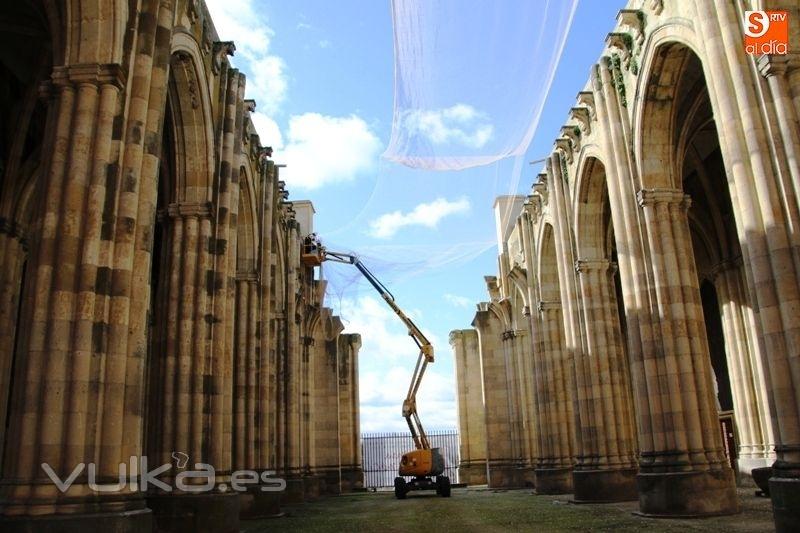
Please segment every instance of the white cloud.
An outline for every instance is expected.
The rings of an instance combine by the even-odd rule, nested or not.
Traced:
[[[413,361],[418,353],[415,343],[408,335],[404,326],[400,320],[383,301],[371,296],[363,296],[355,300],[346,298],[341,301],[339,313],[345,327],[345,332],[356,332],[362,334],[362,351],[371,352],[377,354],[382,362],[392,364],[402,361]],[[423,329],[423,333],[433,342],[435,338],[432,333]],[[419,320],[418,313],[407,311],[412,320]]]
[[[362,432],[393,431],[407,431],[407,425],[401,414],[402,407],[419,351],[400,320],[381,300],[372,296],[363,296],[356,299],[343,298],[339,311],[347,332],[359,332],[362,337],[362,346],[359,353],[359,389]],[[455,404],[455,387],[452,367],[442,363],[448,356],[449,352],[436,336],[423,328],[423,332],[437,349],[436,362],[428,367],[421,383],[417,400],[420,417],[426,429],[447,428],[457,428]],[[418,312],[410,312],[409,315],[418,322]]]
[[[402,404],[409,386],[414,362],[409,362],[408,367],[392,367],[386,371],[376,372],[362,372],[359,381],[360,406],[361,410],[361,429],[363,433],[386,431],[408,432],[408,427],[402,415]],[[455,384],[452,376],[437,371],[435,366],[429,366],[424,376],[417,397],[418,412],[424,428],[428,430],[457,428],[455,405]],[[363,361],[368,355],[361,349],[358,360]]]
[[[331,183],[337,183],[351,181],[360,173],[373,171],[383,144],[363,119],[355,115],[344,117],[333,117],[310,112],[290,118],[285,148],[275,156],[275,160],[288,166],[280,173],[290,186],[298,188],[315,189]]]
[[[481,148],[490,140],[494,131],[493,125],[489,123],[487,115],[466,104],[459,103],[450,107],[433,110],[415,110],[407,112],[402,119],[403,126],[408,129],[411,134],[418,134],[426,138],[434,144],[459,144],[471,148]]]
[[[285,62],[282,58],[269,52],[274,33],[262,14],[264,9],[254,0],[207,0],[206,2],[221,40],[233,40],[236,46],[236,55],[231,61],[237,65],[237,57],[241,57],[247,64],[246,72],[248,76],[246,92],[248,97],[256,100],[259,108],[264,112],[271,114],[276,112],[285,99],[288,85]]]
[[[441,219],[450,215],[469,211],[470,207],[469,200],[465,197],[455,201],[450,201],[443,198],[439,198],[429,203],[423,203],[416,206],[412,211],[405,213],[399,210],[381,215],[376,219],[370,222],[369,234],[378,238],[390,238],[403,227],[417,225],[435,229]]]
[[[264,146],[270,146],[275,150],[279,150],[283,148],[283,138],[278,124],[269,116],[261,112],[257,111],[251,114],[251,118],[254,124],[259,137],[260,143]]]
[[[455,306],[460,307],[467,308],[472,305],[472,300],[466,297],[446,293],[443,297],[448,302]]]
[[[296,29],[300,30],[304,30],[311,29],[312,27],[312,25],[304,22],[298,22],[296,26]]]
[[[320,48],[329,48],[331,44],[332,43],[328,40],[320,40],[318,44]]]

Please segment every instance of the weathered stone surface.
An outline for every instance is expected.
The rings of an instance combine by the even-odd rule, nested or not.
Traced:
[[[0,485],[0,530],[237,531],[239,511],[250,516],[277,515],[279,498],[252,488],[241,496],[231,490],[231,472],[248,469],[264,477],[303,476],[299,493],[304,500],[360,486],[358,426],[357,334],[341,335],[341,323],[324,304],[324,288],[299,258],[301,239],[312,231],[313,207],[309,201],[292,206],[269,149],[260,145],[251,116],[255,104],[244,100],[245,76],[227,62],[234,43],[219,42],[202,1],[182,2],[146,2],[130,8],[111,2],[103,9],[75,5],[68,12],[49,7],[46,18],[38,1],[26,0],[0,13],[39,67],[0,73],[14,97],[0,103],[3,117],[19,117],[16,139],[3,132],[0,189],[0,453],[4,460]],[[146,455],[150,469],[170,463],[160,479],[173,486],[180,471],[202,462],[214,466],[214,491],[200,495],[151,487],[146,495],[129,484],[117,491],[95,491],[84,471],[64,494],[42,481],[45,462],[64,480],[79,463],[93,464],[102,483],[117,481],[119,464]]]
[[[639,498],[641,513],[657,516],[726,514],[738,512],[733,468],[746,477],[752,469],[774,465],[770,486],[778,531],[798,529],[800,484],[800,368],[797,364],[800,297],[800,243],[794,230],[800,223],[800,196],[798,192],[800,141],[800,66],[795,55],[750,57],[742,51],[742,23],[734,6],[707,2],[632,2],[621,12],[587,84],[579,90],[569,121],[557,132],[552,153],[527,196],[497,198],[499,273],[487,278],[488,303],[480,303],[473,325],[482,340],[477,347],[465,348],[466,330],[454,331],[459,408],[474,417],[476,393],[466,378],[479,360],[484,377],[486,449],[472,445],[469,458],[486,453],[489,474],[495,440],[505,451],[502,460],[536,465],[536,492],[575,491],[575,501],[618,501]],[[461,417],[462,442],[474,442],[475,425]],[[800,47],[800,32],[793,33],[789,47]],[[800,20],[800,9],[792,8],[789,19]],[[529,337],[509,350],[510,339]]]

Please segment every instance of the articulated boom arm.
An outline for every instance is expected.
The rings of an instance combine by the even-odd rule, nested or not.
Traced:
[[[414,442],[417,449],[430,449],[430,444],[419,419],[416,404],[416,395],[420,385],[422,377],[428,364],[434,362],[434,348],[416,324],[396,305],[394,297],[382,283],[364,266],[356,256],[335,252],[328,251],[323,249],[322,254],[322,261],[332,261],[354,265],[380,294],[384,300],[398,316],[408,328],[408,332],[419,348],[420,352],[406,397],[403,403],[402,413],[408,424]]]

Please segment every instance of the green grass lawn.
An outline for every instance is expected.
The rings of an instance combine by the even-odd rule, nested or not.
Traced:
[[[493,491],[486,489],[454,489],[452,498],[440,498],[432,491],[412,492],[406,500],[396,500],[392,492],[362,493],[324,498],[315,502],[285,507],[286,517],[276,519],[242,522],[242,530],[251,533],[272,531],[339,532],[343,531],[386,532],[454,531],[459,532],[544,531],[719,531],[727,533],[773,531],[770,500],[752,497],[752,489],[740,489],[743,513],[734,516],[687,520],[646,519],[632,514],[637,508],[636,503],[593,505],[574,505],[568,503],[569,496],[534,496],[530,490]]]

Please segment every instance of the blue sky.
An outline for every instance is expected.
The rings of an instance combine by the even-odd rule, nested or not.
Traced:
[[[409,169],[381,159],[392,133],[394,52],[390,0],[297,1],[247,0],[207,0],[221,40],[234,40],[238,50],[232,62],[247,75],[247,97],[258,101],[254,119],[263,144],[275,147],[274,161],[288,165],[282,175],[289,185],[292,199],[310,199],[316,207],[315,229],[331,249],[361,254],[365,263],[390,287],[400,306],[409,312],[434,343],[437,357],[423,383],[417,404],[425,428],[457,428],[453,362],[448,340],[449,330],[469,327],[478,301],[487,300],[483,276],[496,274],[496,244],[492,204],[496,195],[509,193],[512,160],[461,171],[439,172]],[[330,286],[327,304],[337,309],[348,329],[362,334],[363,345],[360,357],[361,431],[405,431],[400,409],[417,353],[402,325],[368,285],[360,281],[351,266],[326,264],[323,273]],[[515,192],[526,194],[540,167],[526,164],[548,154],[556,136],[602,49],[605,35],[613,29],[616,13],[626,3],[620,0],[586,1],[580,2],[534,138],[527,151],[523,171]],[[502,9],[511,2],[486,0],[487,9]],[[486,91],[502,99],[502,87],[486,83]],[[504,124],[492,125],[500,133]]]

